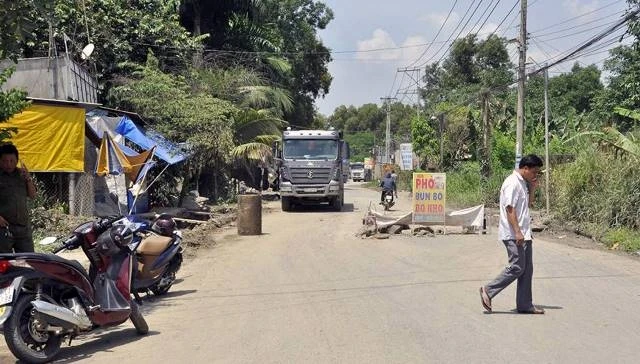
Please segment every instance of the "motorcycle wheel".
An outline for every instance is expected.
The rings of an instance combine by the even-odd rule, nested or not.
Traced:
[[[165,294],[168,292],[172,285],[175,280],[175,273],[168,271],[166,271],[163,275],[159,282],[156,283],[150,287],[148,288],[155,294],[153,295],[160,296]],[[158,284],[164,280],[168,280],[171,282],[162,285]]]
[[[149,288],[156,296],[160,296],[166,294],[169,290],[173,284],[176,279],[176,274],[180,268],[183,260],[182,253],[179,251],[170,263],[170,267],[163,274],[159,281]],[[160,282],[168,282],[161,285]]]
[[[136,330],[139,335],[145,335],[148,333],[149,329],[148,325],[141,313],[138,305],[135,301],[131,301],[131,311],[130,318]]]
[[[9,349],[15,357],[22,361],[29,363],[45,363],[51,361],[59,352],[62,338],[49,332],[36,331],[34,319],[31,313],[33,309],[31,302],[35,299],[35,295],[30,294],[21,296],[16,303],[10,316],[4,324],[3,328],[5,340]]]

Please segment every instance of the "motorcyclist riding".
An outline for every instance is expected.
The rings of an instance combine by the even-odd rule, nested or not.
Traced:
[[[391,173],[387,173],[386,172],[385,177],[382,181],[381,180],[380,187],[382,187],[381,200],[381,204],[382,202],[383,204],[386,193],[390,193],[392,197],[392,202],[394,195],[393,197],[394,192],[396,189],[396,184],[394,179],[392,178]]]

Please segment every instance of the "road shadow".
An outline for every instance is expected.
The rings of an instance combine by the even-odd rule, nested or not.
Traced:
[[[490,315],[499,314],[497,315],[504,314],[518,315],[529,316],[533,314],[519,313],[516,308],[508,311],[498,311],[494,310],[491,312],[484,311],[484,314]],[[535,305],[537,308],[541,308],[545,310],[560,310],[564,308],[560,306],[544,305]]]
[[[63,347],[53,363],[72,363],[91,358],[95,354],[101,352],[111,352],[113,348],[135,342],[143,339],[148,336],[159,335],[160,331],[149,331],[147,335],[142,336],[137,334],[135,328],[129,328],[123,329],[119,327],[92,334],[83,339],[82,343],[68,347]],[[15,363],[23,363],[20,360]]]
[[[309,205],[294,205],[292,212],[297,213],[325,213],[329,212],[340,213],[347,213],[356,211],[354,203],[345,203],[340,211],[334,211],[331,206],[327,204]]]
[[[177,303],[172,302],[172,298],[173,299],[192,294],[198,291],[194,289],[189,290],[184,290],[170,291],[162,296],[157,296],[152,293],[144,295],[141,295],[142,300],[142,304],[140,306],[140,310],[143,315],[146,316],[151,314],[158,309],[163,307],[172,306]]]

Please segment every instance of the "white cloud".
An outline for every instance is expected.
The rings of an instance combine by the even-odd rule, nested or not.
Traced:
[[[565,0],[563,3],[563,7],[568,10],[569,13],[573,16],[578,16],[587,13],[592,12],[599,7],[599,2],[596,0],[589,2],[578,0]],[[588,18],[592,18],[597,14],[593,13],[585,17]]]
[[[424,46],[428,41],[423,37],[419,35],[415,35],[413,36],[409,36],[402,44],[402,46],[407,48],[402,48],[400,58],[401,60],[405,61],[409,60],[412,61],[418,58],[423,52],[426,46]],[[415,46],[420,45],[422,46]]]
[[[416,35],[408,36],[402,43],[398,44],[389,33],[382,29],[376,29],[370,38],[357,42],[357,48],[358,52],[355,58],[361,61],[370,62],[378,61],[385,62],[391,62],[396,61],[400,64],[417,59],[423,52],[428,42],[426,38],[420,35]]]
[[[357,59],[362,60],[394,60],[399,58],[401,52],[397,49],[389,49],[392,48],[397,48],[397,45],[389,33],[382,29],[375,29],[371,38],[357,42],[357,49],[359,52],[357,55]],[[379,49],[385,49],[387,50],[373,51]]]
[[[434,26],[438,28],[444,24],[446,19],[448,28],[449,27],[456,24],[460,21],[460,17],[458,13],[452,12],[447,21],[448,11],[443,13],[431,13],[422,17],[421,16],[421,20],[425,20]]]

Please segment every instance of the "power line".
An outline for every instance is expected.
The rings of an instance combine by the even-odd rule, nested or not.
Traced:
[[[576,32],[555,37],[550,38],[546,38],[540,35],[537,36],[538,38],[546,41],[550,41],[559,39],[563,39],[573,37],[577,35],[583,34],[594,30],[602,28],[606,26],[609,26],[619,21],[620,20],[616,20],[604,24],[586,29]]]
[[[559,22],[534,30],[528,33],[535,33],[546,30],[554,28],[560,25],[564,25],[588,15],[593,14],[600,11],[610,7],[624,1],[625,0],[616,0],[596,9],[580,14],[576,16],[565,19]],[[513,22],[518,18],[519,12],[512,19],[505,29],[506,30],[519,27],[517,25],[512,27]],[[506,19],[513,10],[518,5],[520,0],[517,0],[513,8],[505,18]],[[536,0],[528,5],[528,8],[536,2],[539,0]]]
[[[488,20],[494,12],[496,8],[499,4],[501,1],[502,0],[498,0],[489,14],[485,19],[483,23],[480,26],[477,31],[476,34],[481,31],[484,26]],[[484,14],[483,12],[483,15],[480,16],[481,19]],[[472,31],[475,27],[475,25],[473,29],[472,27]],[[490,33],[493,34],[493,33],[494,32]],[[486,9],[485,12],[486,14]],[[495,30],[494,31],[495,33]]]
[[[516,0],[515,4],[514,4],[510,10],[501,21],[498,26],[489,36],[490,37],[495,34],[496,31],[498,31],[502,25],[506,20],[519,4],[520,2],[520,0]],[[513,22],[517,17],[514,17],[510,24],[508,25],[506,29],[510,29],[509,28]]]
[[[635,16],[637,16],[640,10],[636,10],[628,15],[617,24],[606,30],[596,35],[574,50],[565,52],[565,53],[569,53],[561,59],[528,73],[525,77],[529,77],[537,74],[545,69],[549,69],[561,63],[578,58],[584,55],[594,55],[600,53],[608,52],[610,50],[601,51],[597,53],[590,53],[594,51],[593,49],[588,52],[580,53],[600,40],[610,35]],[[518,78],[509,82],[490,87],[484,91],[492,92],[507,88],[519,82],[521,78]],[[474,95],[468,98],[463,102],[468,103],[477,100],[477,95]],[[541,63],[549,62],[546,60]]]
[[[552,59],[554,57],[544,49],[538,42],[535,37],[530,37],[531,40],[538,49],[544,53],[544,55],[548,57],[548,59]],[[557,50],[555,51],[559,52],[561,51]],[[568,70],[565,71],[568,72]]]
[[[419,66],[419,67],[423,67],[431,61],[444,47],[451,39],[462,23],[473,6],[476,0],[473,0],[464,15],[461,19],[456,27],[449,36],[448,38],[435,53]],[[482,1],[484,0],[480,0],[480,4]],[[476,9],[477,11],[477,6]]]
[[[403,73],[400,84],[399,84],[398,88],[395,93],[393,97],[397,97],[397,96],[399,93],[401,88],[403,87],[406,74],[404,73]],[[397,71],[396,74],[397,76]]]
[[[418,58],[414,61],[413,61],[409,67],[413,66],[421,60],[426,54],[431,47],[431,46],[437,39],[446,24],[456,5],[458,1],[459,0],[455,0],[444,21],[441,25],[438,31],[432,41]]]
[[[478,20],[469,31],[468,34],[473,33],[473,32],[475,28],[478,24],[480,19],[482,19],[490,8],[491,8],[491,6],[494,2],[494,0],[491,0],[490,2],[481,14],[479,15]]]
[[[566,24],[567,22],[575,20],[583,17],[597,12],[612,6],[624,1],[625,0],[615,0],[608,4],[599,8],[578,15],[574,17],[570,18],[564,20],[545,27],[531,31],[534,33],[553,28],[557,26]]]
[[[480,22],[483,16],[490,7],[491,7],[492,3],[490,3],[487,7],[483,13],[478,19],[471,29],[467,34],[465,38],[469,36]],[[482,24],[478,29],[478,30],[475,34],[477,35],[478,33],[486,23],[491,16],[494,12],[498,4],[501,0],[498,0],[496,4],[491,11]],[[445,57],[447,53],[452,47],[455,42],[455,39],[449,46],[438,61],[438,64]],[[473,13],[467,22],[473,17]],[[458,34],[458,38],[462,32],[462,31]],[[463,26],[463,30],[466,26],[466,23],[464,28]],[[493,33],[492,31],[491,36]],[[480,5],[479,3],[478,6]]]
[[[566,31],[571,30],[585,26],[591,24],[603,21],[604,20],[615,15],[625,13],[625,10],[621,10],[594,20],[584,23],[570,27],[551,32],[540,34],[537,33],[539,32],[529,32],[538,36],[545,36],[553,34],[561,33]],[[600,26],[605,26],[606,24],[602,25]]]
[[[480,0],[480,1],[465,24],[457,35],[453,42],[451,42],[445,51],[436,63],[440,63],[443,60],[447,53],[452,47],[455,42],[456,39],[458,39],[467,26],[470,21],[473,17],[480,6],[484,0]],[[472,29],[479,23],[479,19],[474,26],[473,25]],[[470,34],[469,32],[467,35]]]
[[[398,75],[397,71],[394,76],[394,80],[393,81],[392,86],[388,94],[386,95],[391,96],[391,92],[392,93],[395,86],[395,85],[397,78],[397,73]]]
[[[313,55],[352,54],[378,52],[422,47],[434,44],[442,44],[447,42],[445,41],[439,41],[399,46],[378,48],[363,50],[349,50],[318,52],[283,52],[261,51],[224,50],[222,49],[204,48],[200,46],[183,46],[163,45],[132,41],[131,44],[153,47],[160,48],[182,50],[201,50],[206,53],[232,54],[263,55]]]
[[[563,56],[559,59],[543,68],[549,68],[566,60],[589,47],[613,33],[632,19],[636,17],[640,10],[635,10],[627,15],[612,26],[598,34],[581,45],[574,50]],[[539,72],[540,70],[536,71]]]

